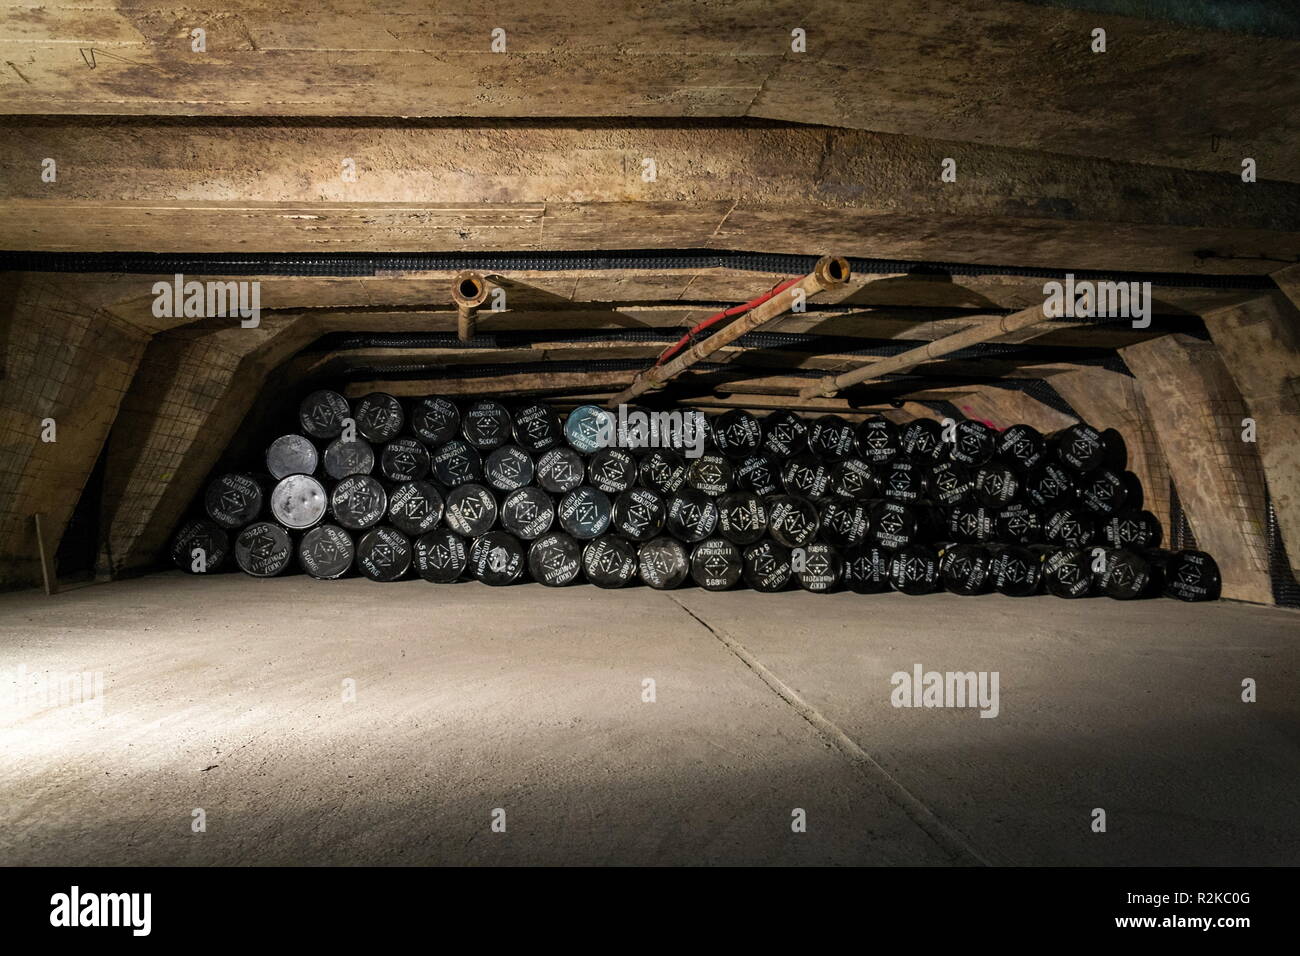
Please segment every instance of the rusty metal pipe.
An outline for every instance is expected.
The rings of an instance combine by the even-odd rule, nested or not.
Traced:
[[[624,404],[652,388],[662,386],[688,368],[756,328],[779,317],[789,311],[800,296],[806,298],[843,285],[851,278],[851,269],[846,258],[837,256],[826,256],[818,260],[813,271],[785,290],[741,316],[707,338],[691,346],[669,362],[640,373],[629,387],[611,398],[610,405]]]
[[[476,313],[487,299],[490,293],[489,283],[481,273],[465,270],[457,273],[453,280],[451,293],[458,310],[458,339],[466,343],[474,337],[476,330]]]

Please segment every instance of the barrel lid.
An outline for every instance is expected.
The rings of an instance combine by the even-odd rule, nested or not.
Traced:
[[[354,475],[339,482],[334,488],[330,496],[330,509],[339,525],[350,530],[363,530],[379,523],[383,518],[388,506],[387,494],[380,482],[368,475]]]
[[[480,451],[489,451],[506,443],[511,437],[513,424],[508,411],[502,403],[490,399],[486,399],[475,402],[466,409],[462,417],[461,430],[463,438],[472,446]]]
[[[718,518],[717,531],[725,538],[739,545],[747,545],[756,542],[768,531],[768,510],[762,497],[754,492],[738,491],[729,493],[718,499]]]
[[[482,477],[482,460],[479,452],[468,443],[460,439],[452,439],[435,449],[431,457],[431,470],[436,480],[446,487],[454,487],[479,481]]]
[[[319,463],[319,457],[315,444],[304,436],[296,434],[288,434],[275,439],[268,448],[265,457],[268,472],[278,480],[293,474],[314,474]]]
[[[926,418],[917,418],[909,421],[899,429],[899,446],[901,455],[917,461],[933,463],[945,458],[947,451],[943,438],[943,429],[937,422]]]
[[[555,506],[550,495],[542,489],[534,486],[527,486],[509,492],[502,501],[500,518],[503,528],[522,540],[529,541],[547,533],[552,527],[555,517]]]
[[[948,455],[953,461],[972,466],[983,465],[992,458],[996,447],[996,432],[982,422],[969,419],[963,419],[955,424],[953,439],[948,448]]]
[[[647,487],[663,495],[669,495],[678,491],[686,481],[686,466],[682,457],[676,452],[670,449],[661,448],[653,451],[642,459],[640,467],[641,482]]]
[[[826,461],[834,462],[858,453],[857,440],[854,428],[838,415],[823,415],[813,420],[808,429],[807,443],[809,451]]]
[[[816,506],[809,499],[796,495],[779,495],[772,497],[768,503],[768,524],[771,535],[778,542],[788,548],[805,546],[812,542],[818,531],[820,518]]]
[[[461,576],[468,562],[468,547],[463,537],[442,527],[423,534],[413,544],[413,561],[417,572],[423,579],[436,583],[452,583]]]
[[[534,478],[535,471],[532,457],[524,450],[517,445],[507,444],[497,448],[488,455],[484,463],[484,477],[488,484],[499,491],[505,492],[514,490],[530,484]]]
[[[504,531],[490,531],[474,539],[470,547],[468,568],[473,576],[484,583],[493,586],[503,586],[515,582],[522,575],[526,559],[524,546],[516,537]]]
[[[638,550],[638,572],[641,580],[655,589],[666,590],[678,587],[685,579],[689,571],[689,558],[685,547],[676,539],[666,536],[661,536],[641,544]]]
[[[617,494],[627,490],[636,482],[638,468],[635,459],[625,450],[611,447],[602,449],[593,454],[587,466],[587,481],[593,486],[607,494]]]
[[[800,416],[788,410],[778,410],[769,414],[762,423],[762,452],[774,456],[779,459],[786,459],[807,449],[807,424]]]
[[[819,534],[829,543],[838,548],[850,548],[859,546],[865,542],[870,525],[870,509],[865,501],[845,496],[837,496],[829,499],[822,504],[819,522]]]
[[[1018,496],[1020,489],[1020,482],[1016,473],[1008,466],[995,463],[987,463],[977,468],[974,479],[974,487],[977,498],[987,507],[1000,507],[1006,505]]]
[[[752,589],[764,592],[774,592],[785,588],[789,583],[793,573],[790,550],[778,542],[769,539],[765,539],[747,547],[743,553],[743,577]]]
[[[387,526],[379,526],[368,531],[361,539],[357,546],[356,563],[361,573],[372,580],[383,582],[393,582],[404,576],[411,566],[412,550],[410,539],[399,531]]]
[[[724,590],[734,587],[740,580],[743,568],[743,559],[739,546],[724,538],[709,538],[695,545],[691,553],[690,575],[697,585],[707,590]]]
[[[874,498],[880,493],[875,468],[862,457],[847,457],[834,465],[831,471],[827,492],[834,495],[866,500]]]
[[[412,433],[427,444],[434,447],[442,445],[456,437],[459,430],[461,421],[459,407],[447,397],[431,396],[420,399],[411,409],[410,424]]]
[[[582,569],[582,544],[565,532],[552,532],[536,539],[529,547],[528,556],[529,571],[534,580],[551,587],[565,586],[575,581]]]
[[[562,498],[556,510],[557,517],[563,530],[579,539],[592,539],[604,533],[610,525],[612,505],[607,495],[594,487],[585,485],[571,491]]]
[[[932,547],[913,544],[899,549],[892,555],[889,565],[889,577],[891,586],[896,590],[909,595],[917,595],[932,592],[939,586],[939,565],[937,553]]]
[[[1087,596],[1094,592],[1095,578],[1091,566],[1091,556],[1085,548],[1058,547],[1050,550],[1044,558],[1042,568],[1045,587],[1052,594],[1059,597],[1070,598]]]
[[[732,485],[732,466],[722,454],[707,453],[690,460],[687,469],[686,481],[689,486],[710,495],[717,496],[724,494]]]
[[[1164,595],[1184,601],[1203,601],[1216,600],[1220,597],[1222,580],[1220,570],[1214,558],[1206,552],[1194,550],[1182,550],[1171,555],[1165,567]]]
[[[318,480],[306,474],[295,474],[284,478],[277,483],[271,493],[271,510],[276,520],[286,527],[296,530],[306,529],[316,524],[324,517],[329,500],[324,488]]]
[[[587,543],[582,552],[582,567],[584,575],[591,583],[604,588],[618,588],[624,586],[636,575],[638,564],[635,546],[619,536],[606,534]]]
[[[1039,466],[1045,459],[1046,444],[1041,432],[1026,424],[1013,424],[998,435],[995,445],[995,454],[999,459],[1023,472],[1031,471]]]
[[[513,427],[512,432],[516,443],[534,455],[547,451],[557,446],[562,439],[563,435],[557,412],[549,405],[543,402],[532,402],[517,409],[513,416]]]
[[[952,592],[963,595],[975,595],[987,590],[991,561],[991,556],[986,548],[977,544],[956,543],[947,546],[941,555],[939,565],[941,578],[945,587]]]
[[[788,493],[812,497],[820,497],[827,493],[830,483],[833,466],[809,451],[790,457],[781,468],[781,479],[783,487]]]
[[[667,504],[665,525],[668,531],[674,536],[687,543],[699,542],[713,535],[717,527],[719,515],[717,501],[711,496],[694,488],[684,487],[671,497]]]
[[[495,496],[487,487],[473,483],[461,485],[449,492],[445,500],[444,519],[448,527],[459,534],[472,538],[486,533],[496,522],[498,509]]]
[[[771,495],[780,490],[780,469],[775,458],[765,452],[745,459],[737,464],[734,473],[736,484],[741,489],[763,495]]]
[[[831,545],[823,542],[813,542],[802,549],[802,559],[794,563],[794,576],[801,588],[814,593],[828,593],[836,588],[840,580],[841,568],[841,559],[838,550]]]
[[[405,415],[400,402],[392,395],[381,392],[373,392],[363,397],[358,401],[354,415],[358,434],[366,440],[377,443],[388,442],[400,434],[405,423]]]
[[[226,530],[209,519],[192,519],[183,523],[174,536],[171,555],[176,566],[190,573],[212,573],[220,569],[229,553],[230,543]],[[202,572],[195,571],[195,549],[202,550]]]
[[[417,440],[409,438],[397,438],[384,445],[380,459],[380,469],[385,478],[394,482],[406,482],[424,478],[429,472],[431,465],[431,459],[428,451],[424,444]]]
[[[573,409],[567,417],[564,427],[564,433],[567,440],[574,449],[584,454],[592,454],[611,443],[615,439],[616,421],[611,412],[594,405],[582,405]]]
[[[718,416],[712,424],[712,433],[718,449],[728,459],[743,459],[758,453],[763,439],[761,424],[757,418],[743,409],[732,409]]]
[[[324,455],[324,468],[329,477],[341,480],[353,475],[367,475],[374,469],[375,459],[373,448],[367,441],[360,439],[349,441],[336,439],[327,446]]]
[[[434,484],[426,480],[417,480],[398,485],[389,493],[388,514],[390,524],[409,536],[417,536],[432,530],[442,518],[444,506],[442,495]]]
[[[888,568],[891,554],[888,550],[875,545],[865,545],[861,547],[847,550],[842,554],[842,579],[846,587],[857,593],[879,593],[889,589]]]
[[[208,516],[219,525],[231,530],[244,526],[258,517],[262,510],[264,499],[262,488],[258,481],[251,476],[237,473],[226,473],[219,476],[209,483],[205,492],[205,506]]]
[[[331,390],[317,390],[306,396],[301,403],[299,409],[299,423],[305,433],[313,438],[324,440],[336,438],[340,435],[343,425],[343,420],[351,416],[350,406],[346,398],[339,393]]]
[[[536,462],[536,479],[544,489],[555,494],[562,494],[573,490],[582,485],[585,477],[585,464],[581,456],[570,447],[560,446],[544,453]]]
[[[634,541],[647,541],[656,536],[663,529],[666,517],[666,503],[658,493],[646,488],[633,488],[620,494],[614,499],[611,511],[611,530]]]
[[[307,574],[320,579],[335,579],[346,573],[352,565],[355,555],[355,547],[351,537],[344,529],[335,525],[319,525],[304,534],[298,546],[299,563]]]
[[[287,531],[279,525],[271,522],[262,521],[250,524],[241,531],[235,542],[235,555],[238,566],[248,574],[259,577],[270,577],[282,573],[289,565],[293,552],[292,542]]]
[[[903,451],[898,428],[894,423],[881,416],[874,416],[859,423],[856,432],[860,457],[873,464],[882,464],[898,456]]]

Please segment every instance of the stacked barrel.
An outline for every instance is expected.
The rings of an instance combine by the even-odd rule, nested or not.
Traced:
[[[1214,600],[1219,594],[1219,568],[1203,551],[1163,551],[1161,523],[1144,506],[1144,489],[1128,465],[1122,435],[1080,423],[1048,436],[1023,423],[999,430],[979,421],[916,419],[900,425],[877,415],[855,425],[834,414],[808,418],[784,409],[759,418],[739,408],[713,416],[677,409],[675,422],[697,415],[704,426],[698,444],[683,429],[629,430],[628,422],[665,421],[660,412],[645,418],[583,404],[564,415],[545,403],[425,397],[406,404],[382,392],[351,401],[326,389],[306,396],[299,409],[300,432],[275,439],[257,470],[217,475],[204,492],[200,516],[186,522],[176,534],[172,557],[185,570],[209,574],[233,563],[250,576],[271,577],[296,569],[323,580],[358,574],[379,582],[418,577],[438,584],[473,578],[494,586],[530,579],[553,588],[585,581],[609,589],[640,582],[655,588],[731,589],[927,593],[1139,597]]]

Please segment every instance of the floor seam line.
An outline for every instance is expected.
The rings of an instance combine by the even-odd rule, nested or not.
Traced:
[[[710,633],[806,722],[863,777],[903,810],[906,815],[942,849],[959,862],[993,865],[958,832],[946,824],[922,801],[832,721],[806,701],[757,658],[738,640],[713,626],[672,595],[668,598]]]

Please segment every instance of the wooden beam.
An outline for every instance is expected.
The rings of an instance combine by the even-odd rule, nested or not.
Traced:
[[[1279,288],[1296,308],[1300,308],[1300,263],[1285,268],[1271,274],[1271,277]]]
[[[28,273],[16,276],[0,273],[0,587],[38,586],[43,577],[31,515],[41,513],[46,546],[55,553],[118,415],[119,407],[144,355],[148,336],[135,326],[80,298],[83,287],[74,278]]]
[[[438,123],[315,124],[210,120],[29,119],[0,116],[0,248],[60,251],[156,251],[227,252],[234,234],[242,251],[557,251],[579,249],[736,248],[807,254],[834,247],[840,254],[919,261],[1002,263],[1057,269],[1130,269],[1136,262],[1149,271],[1262,274],[1275,262],[1300,260],[1300,185],[1262,178],[1246,190],[1235,177],[960,143],[941,146],[970,176],[958,190],[934,184],[935,140],[805,125],[723,128],[698,123],[570,125],[478,120]],[[52,185],[26,173],[51,156],[67,174]],[[655,181],[640,178],[642,159],[656,160]],[[341,176],[343,158],[354,160],[356,176]],[[112,65],[91,71],[74,55],[82,74],[107,74]]]
[[[1241,421],[1246,415],[1246,405],[1213,343],[1173,334],[1123,349],[1123,357],[1135,374],[1184,509],[1199,546],[1214,557],[1222,572],[1224,597],[1259,603],[1273,603],[1269,572],[1263,474],[1256,445],[1243,442]]]
[[[317,336],[318,330],[310,316],[262,316],[257,328],[242,328],[238,319],[212,319],[154,337],[124,399],[108,443],[101,514],[102,540],[96,571],[105,576],[150,566],[164,549],[175,526],[202,488],[202,481],[219,458],[257,398],[268,372]]]
[[[58,579],[52,552],[53,545],[47,543],[42,514],[36,512],[33,516],[34,531],[36,540],[44,590],[47,596],[52,596],[58,592]]]
[[[1300,311],[1278,294],[1235,307],[1206,313],[1203,319],[1245,402],[1248,413],[1255,420],[1258,451],[1271,500],[1293,572],[1300,576]]]
[[[831,396],[848,387],[879,380],[883,376],[907,371],[926,361],[944,356],[970,346],[994,340],[1009,333],[1044,323],[1046,318],[1040,305],[1001,318],[989,320],[894,356],[869,363],[855,370],[821,379],[802,389],[800,395],[806,398]]]

